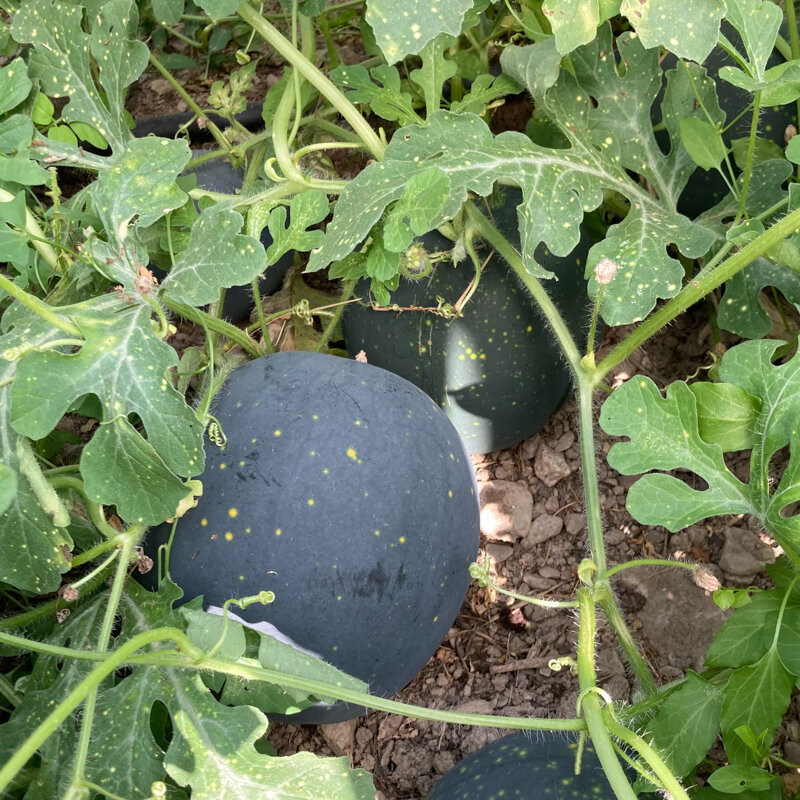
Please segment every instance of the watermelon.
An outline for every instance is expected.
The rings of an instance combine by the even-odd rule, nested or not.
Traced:
[[[554,336],[526,289],[520,284],[506,263],[495,253],[484,268],[477,290],[465,307],[463,316],[450,319],[423,311],[376,311],[366,304],[351,304],[341,320],[347,350],[352,356],[363,350],[368,362],[394,372],[420,387],[445,410],[473,454],[511,447],[540,429],[565,400],[571,389],[571,377]],[[536,252],[537,260],[558,278],[543,283],[582,347],[589,316],[584,270],[591,241],[584,232],[576,249],[566,258],[556,258],[542,246]],[[476,275],[471,260],[454,265],[447,261],[436,263],[430,275],[418,280],[402,280],[391,301],[401,308],[436,308],[440,298],[454,305]],[[504,193],[502,206],[491,211],[497,227],[518,247],[519,239],[516,208],[521,202],[521,192],[511,188]],[[428,253],[451,250],[454,243],[434,231],[420,239]],[[368,285],[363,281],[358,287],[363,298],[368,294]]]
[[[210,442],[206,448],[207,468],[202,477],[204,490],[197,506],[179,520],[169,560],[170,577],[183,589],[186,600],[203,595],[205,606],[221,607],[225,600],[273,590],[275,602],[237,611],[248,624],[268,623],[287,639],[368,683],[372,692],[387,697],[401,688],[419,672],[448,633],[465,596],[469,581],[468,566],[477,557],[479,530],[478,491],[470,459],[458,434],[444,413],[421,391],[403,379],[377,367],[329,355],[307,352],[282,352],[256,359],[235,370],[211,408],[227,441],[224,448]],[[312,723],[333,722],[359,715],[363,709],[340,703],[309,708],[291,720]],[[164,525],[149,531],[145,550],[155,559],[157,548],[168,540],[171,526]]]

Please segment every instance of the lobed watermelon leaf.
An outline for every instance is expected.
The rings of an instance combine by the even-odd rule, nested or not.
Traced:
[[[408,56],[418,54],[427,44],[441,33],[447,33],[456,36],[460,33],[465,16],[476,4],[475,0],[439,0],[435,3],[428,0],[367,0],[365,18],[374,31],[376,41],[388,63],[393,64]]]
[[[94,127],[116,151],[132,137],[126,121],[124,98],[126,88],[141,75],[147,65],[149,52],[145,43],[138,40],[138,12],[135,0],[108,0],[96,14],[87,15],[90,31],[83,30],[83,7],[52,0],[28,0],[12,15],[11,30],[15,40],[33,45],[29,63],[31,75],[41,81],[43,90],[48,96],[69,98],[60,115],[65,122],[82,122]],[[85,56],[90,52],[94,61]]]
[[[664,47],[680,57],[699,62],[704,61],[718,42],[720,23],[726,11],[726,0],[660,0],[656,3],[639,0],[623,0],[620,9],[621,14],[627,17],[646,48]]]
[[[119,506],[125,519],[154,525],[173,513],[187,491],[176,475],[189,477],[203,470],[202,424],[169,380],[167,372],[177,364],[177,353],[155,335],[151,321],[152,308],[146,303],[135,303],[118,295],[104,295],[76,305],[64,307],[58,311],[80,329],[86,341],[73,353],[52,349],[26,352],[19,361],[10,391],[10,423],[16,432],[37,440],[52,431],[71,405],[85,395],[96,395],[100,400],[103,416],[97,444],[90,442],[82,454],[81,469],[89,495],[97,502]],[[134,413],[143,425],[147,439],[135,430],[126,416]],[[11,331],[16,337],[24,336],[22,325]]]
[[[627,506],[632,515],[643,524],[661,524],[674,532],[709,516],[743,513],[755,515],[777,540],[794,549],[800,547],[800,515],[782,516],[785,508],[800,498],[800,431],[796,422],[800,416],[800,356],[777,366],[770,362],[781,342],[773,340],[755,340],[742,343],[724,353],[718,373],[723,382],[734,385],[758,402],[750,402],[748,413],[752,419],[750,473],[750,483],[741,482],[725,465],[721,444],[706,442],[700,434],[697,398],[682,380],[671,383],[664,398],[650,378],[638,376],[625,383],[603,405],[599,424],[609,434],[629,437],[629,441],[614,444],[608,454],[609,465],[626,475],[647,472],[629,490]],[[775,452],[790,444],[790,460],[776,488],[770,486],[770,465]],[[706,489],[694,489],[678,477],[649,471],[686,469],[701,477],[708,484]],[[741,419],[730,420],[731,436],[740,436]]]
[[[252,237],[239,234],[244,218],[238,213],[220,203],[204,210],[192,226],[188,244],[162,284],[162,291],[180,302],[196,306],[200,306],[216,301],[219,297],[220,289],[249,283],[263,271],[266,261],[263,244]]]
[[[602,316],[611,326],[640,320],[652,309],[659,297],[672,297],[680,290],[683,274],[681,263],[667,252],[667,244],[675,244],[682,254],[692,257],[703,255],[714,241],[713,234],[676,213],[675,204],[694,166],[680,143],[675,123],[672,153],[664,156],[655,140],[645,97],[656,98],[661,82],[656,51],[645,52],[636,39],[625,34],[616,40],[628,67],[622,76],[610,56],[613,51],[610,26],[603,26],[597,41],[572,53],[576,76],[563,69],[556,84],[545,95],[546,111],[567,137],[571,147],[555,150],[536,145],[525,135],[511,131],[494,137],[484,122],[476,116],[438,111],[431,114],[425,127],[408,126],[395,134],[382,162],[368,166],[342,192],[320,249],[310,256],[310,272],[342,259],[364,240],[389,206],[402,198],[412,180],[433,166],[449,178],[449,185],[440,181],[438,196],[427,201],[442,210],[430,222],[432,228],[453,217],[471,193],[487,196],[497,181],[519,185],[524,194],[519,213],[522,260],[527,270],[536,277],[553,277],[535,262],[533,253],[542,240],[556,256],[566,255],[576,246],[584,213],[601,205],[604,189],[612,189],[628,199],[632,208],[623,221],[611,227],[605,240],[592,249],[587,267],[588,276],[599,261],[608,257],[622,266],[604,294]],[[695,97],[690,82],[673,81],[669,94],[677,108],[677,94]],[[658,199],[629,177],[628,169],[644,175],[658,192]],[[523,81],[531,73],[517,57],[512,77]],[[596,294],[597,287],[592,280],[589,293]]]

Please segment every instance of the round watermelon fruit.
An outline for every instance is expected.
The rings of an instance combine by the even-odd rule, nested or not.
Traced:
[[[276,600],[268,606],[255,605],[237,613],[249,623],[268,623],[295,643],[368,683],[373,694],[392,695],[416,675],[444,639],[462,604],[469,581],[468,567],[477,555],[479,531],[478,491],[470,458],[450,421],[425,394],[405,380],[375,366],[317,353],[285,352],[258,358],[236,370],[211,407],[227,442],[223,448],[209,442],[203,492],[198,505],[179,520],[169,559],[170,576],[183,590],[186,601],[202,594],[205,607],[270,589]],[[339,704],[309,708],[288,720],[311,723],[334,722],[361,714],[362,708]],[[169,538],[169,524],[149,532],[145,548],[152,557]]]
[[[463,759],[436,784],[426,800],[548,800],[613,800],[614,796],[590,744],[586,746],[583,755],[580,775],[576,776],[574,772],[577,743],[566,739],[563,734],[532,732],[515,733],[494,742]]]
[[[483,453],[515,445],[541,428],[564,401],[571,389],[571,377],[551,330],[528,293],[498,255],[493,255],[483,271],[476,291],[465,307],[463,316],[449,319],[426,311],[409,310],[398,313],[374,310],[368,305],[350,304],[341,321],[347,350],[352,355],[364,350],[368,362],[392,371],[419,386],[440,405],[456,426],[471,453]],[[589,314],[584,272],[590,241],[585,232],[575,250],[565,258],[556,258],[542,246],[536,252],[537,261],[558,277],[543,284],[583,347]],[[476,274],[471,260],[454,265],[446,260],[435,264],[431,274],[419,280],[402,280],[391,301],[401,308],[437,308],[440,299],[455,305]],[[516,207],[522,202],[521,191],[510,189],[504,193],[502,206],[491,211],[496,226],[518,247],[519,237]],[[454,243],[434,231],[420,239],[428,253],[451,250]],[[358,286],[363,298],[368,294],[368,283]]]

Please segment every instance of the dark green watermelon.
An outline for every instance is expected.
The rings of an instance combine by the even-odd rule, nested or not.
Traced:
[[[571,377],[550,329],[527,292],[500,257],[495,255],[484,269],[478,287],[460,318],[450,319],[419,311],[390,312],[373,310],[367,305],[350,304],[342,322],[347,351],[352,355],[364,350],[368,362],[392,371],[419,386],[442,407],[457,428],[471,453],[483,453],[512,446],[540,429],[565,400],[571,388]],[[559,277],[543,283],[583,347],[588,319],[588,304],[584,272],[590,241],[585,233],[576,249],[566,258],[557,258],[540,246],[536,260]],[[454,305],[476,272],[471,262],[465,260],[456,266],[447,261],[438,263],[430,276],[418,281],[402,280],[391,301],[402,307],[437,308],[438,297]],[[521,191],[512,189],[504,193],[504,205],[491,211],[498,228],[518,247],[519,237],[516,208],[521,202]],[[451,250],[453,243],[434,231],[420,239],[428,252]],[[369,287],[363,282],[358,288],[365,297]]]
[[[287,352],[261,357],[236,370],[211,407],[228,441],[224,449],[209,443],[201,501],[179,522],[170,557],[170,575],[189,599],[203,594],[205,605],[221,606],[227,599],[273,590],[276,601],[237,612],[249,623],[267,622],[299,645],[370,684],[371,692],[390,696],[412,679],[441,643],[460,608],[469,583],[468,566],[477,556],[479,529],[478,490],[469,456],[451,422],[423,392],[399,377],[371,365],[311,352]],[[304,710],[296,721],[323,723],[354,717],[363,709],[338,704]],[[163,525],[149,532],[145,548],[152,557],[169,536],[169,525]]]
[[[613,800],[614,796],[590,744],[585,747],[580,775],[576,776],[574,772],[577,744],[567,739],[563,734],[535,732],[515,733],[496,741],[465,758],[441,779],[426,800]]]

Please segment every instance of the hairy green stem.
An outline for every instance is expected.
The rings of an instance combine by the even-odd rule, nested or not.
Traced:
[[[687,793],[655,750],[642,738],[626,727],[617,722],[611,710],[607,708],[602,711],[603,721],[609,732],[641,755],[646,761],[653,771],[656,777],[661,781],[669,796],[673,800],[690,800]]]
[[[3,696],[12,706],[17,707],[21,704],[23,699],[16,691],[12,683],[4,675],[0,674],[0,696]]]
[[[754,94],[754,101],[745,167],[743,171],[743,183],[740,197],[736,223],[745,218],[746,210],[746,203],[750,184],[756,141],[758,130],[758,119],[761,106],[761,90],[757,90]]]
[[[633,800],[636,796],[631,787],[618,759],[604,722],[599,697],[593,692],[596,688],[595,664],[595,645],[596,623],[594,601],[589,587],[580,587],[577,593],[580,612],[577,658],[579,687],[584,695],[581,705],[591,739],[600,763],[613,790],[619,800]]]
[[[85,491],[85,486],[83,481],[69,474],[52,474],[55,470],[48,470],[47,477],[54,489],[70,489],[79,493],[84,501],[87,513],[98,531],[108,539],[115,540],[119,536],[119,532],[110,527],[104,515],[102,504],[94,502],[88,497]],[[82,561],[78,561],[79,556],[72,562],[73,568],[90,559],[84,557]]]
[[[104,654],[108,651],[113,627],[121,598],[127,574],[128,566],[135,541],[129,534],[125,539],[118,557],[117,568],[105,612],[96,648],[97,653]],[[91,738],[93,719],[96,707],[97,697],[97,685],[89,691],[86,698],[72,773],[72,785],[80,784],[83,779]]]
[[[327,345],[333,333],[336,326],[340,321],[345,308],[355,289],[357,281],[353,280],[348,280],[343,282],[342,292],[340,298],[323,330],[319,341],[314,349],[317,352],[321,352]]]
[[[23,613],[0,619],[0,638],[3,630],[22,628],[35,621],[53,615],[58,611],[71,605],[59,597],[53,600],[43,603]],[[94,576],[91,581],[81,587],[81,600],[92,595],[96,590],[102,586],[105,580],[105,575],[101,573]]]
[[[683,288],[679,294],[652,314],[622,341],[593,371],[592,382],[597,387],[609,372],[624,361],[645,342],[691,306],[732,277],[784,239],[800,230],[800,208],[790,213],[710,272],[699,274]]]
[[[149,55],[149,61],[164,78],[169,82],[173,89],[187,104],[196,115],[204,120],[207,128],[222,149],[228,153],[231,149],[231,145],[224,134],[214,122],[208,118],[207,114],[203,110],[194,100],[191,96],[166,68],[165,68],[152,52]]]
[[[339,88],[320,70],[284,37],[279,31],[250,6],[242,0],[237,9],[238,14],[290,64],[334,106],[359,136],[377,160],[381,160],[386,146],[367,121]]]
[[[666,559],[636,559],[618,565],[606,571],[601,577],[601,579],[607,580],[616,574],[626,569],[637,567],[653,567],[658,566],[682,568],[693,572],[697,570],[697,565],[685,562],[673,561]]]
[[[78,327],[57,313],[46,303],[18,286],[0,272],[0,290],[4,291],[9,295],[20,302],[51,325],[72,337],[83,341],[82,331]]]
[[[581,371],[577,376],[578,434],[580,449],[588,537],[592,560],[600,573],[604,573],[607,568],[599,492],[599,481],[597,469],[594,433],[594,416],[593,393],[591,384]]]
[[[609,587],[606,591],[602,581],[596,581],[595,586],[599,604],[634,675],[638,681],[643,694],[648,697],[658,692],[655,681],[630,632],[614,596]]]
[[[580,371],[581,355],[565,322],[540,282],[527,271],[518,252],[472,202],[467,202],[465,208],[469,219],[481,237],[491,245],[508,263],[531,294],[545,316],[559,343],[566,359],[575,374]]]
[[[91,691],[99,687],[102,681],[122,665],[135,652],[145,646],[162,640],[173,639],[192,657],[202,657],[202,651],[195,647],[183,633],[174,628],[161,628],[148,631],[133,637],[114,652],[107,654],[94,654],[103,656],[103,661],[97,665],[87,677],[79,683],[25,740],[0,770],[0,794],[4,791],[16,774],[48,739],[84,701]],[[7,637],[0,633],[0,640]]]
[[[235,326],[192,306],[178,302],[165,295],[160,298],[170,311],[192,322],[216,333],[223,335],[240,346],[250,355],[255,358],[260,357],[262,353],[257,344],[244,332]]]

